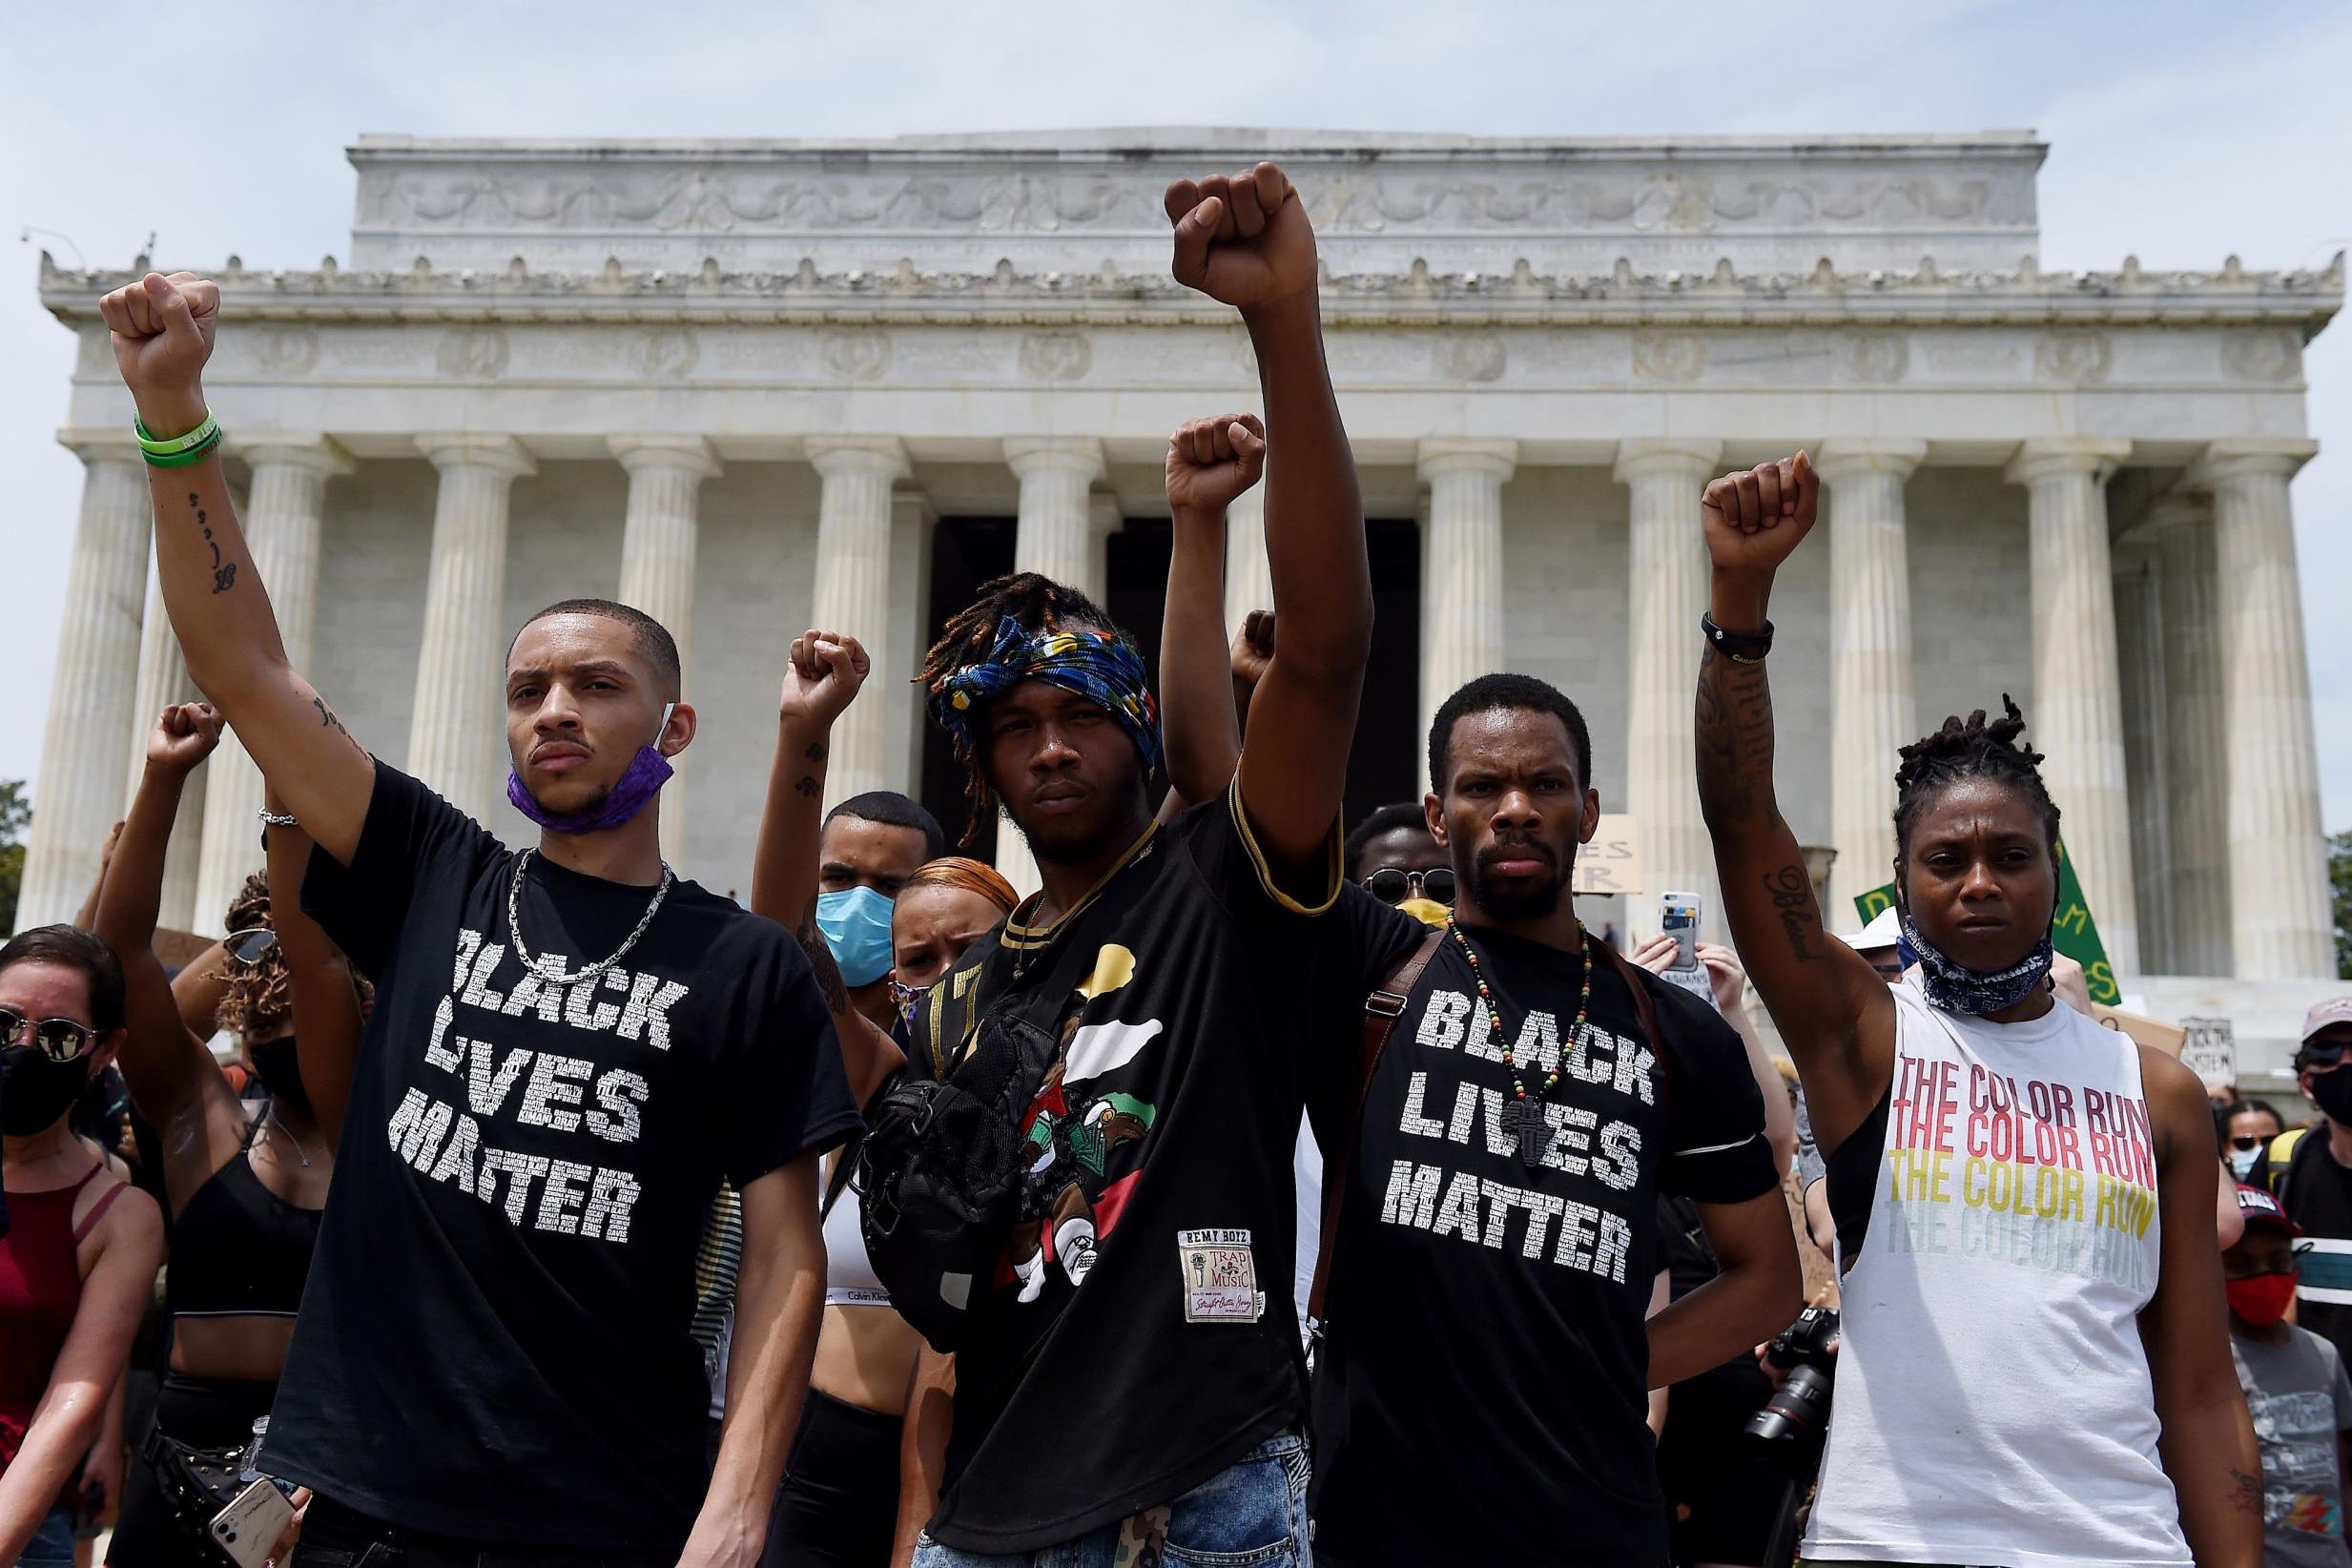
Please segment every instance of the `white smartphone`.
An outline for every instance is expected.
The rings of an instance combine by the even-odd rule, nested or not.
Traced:
[[[1678,951],[1672,967],[1686,970],[1698,967],[1699,961],[1696,950],[1700,938],[1702,900],[1697,893],[1667,891],[1661,895],[1661,931],[1676,940]]]
[[[290,1499],[273,1479],[264,1477],[250,1484],[210,1522],[209,1531],[217,1545],[240,1568],[262,1568],[295,1516]]]

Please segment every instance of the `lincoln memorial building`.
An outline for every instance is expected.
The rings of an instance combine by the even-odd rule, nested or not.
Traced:
[[[1638,820],[1645,893],[1584,910],[1628,938],[1655,926],[1658,890],[1697,889],[1720,917],[1693,782],[1692,707],[1708,576],[1697,502],[1710,476],[1807,446],[1826,480],[1827,521],[1784,573],[1775,604],[1780,791],[1801,840],[1831,850],[1829,924],[1851,928],[1851,896],[1890,880],[1895,751],[1950,714],[2019,701],[2123,992],[2151,1013],[2231,1016],[2258,1083],[2335,966],[2289,479],[2309,459],[2302,349],[2342,305],[2345,273],[2250,271],[2213,235],[2211,271],[2042,271],[2032,134],[1633,140],[1166,129],[836,141],[361,139],[348,258],[154,258],[220,279],[224,319],[206,387],[229,436],[229,472],[291,651],[367,747],[517,838],[528,829],[505,802],[501,659],[528,612],[567,595],[617,596],[675,631],[702,728],[661,805],[672,862],[714,891],[747,890],[786,644],[811,625],[860,635],[877,671],[836,732],[830,791],[903,790],[961,829],[957,774],[909,680],[932,629],[990,575],[1029,567],[1084,587],[1155,655],[1169,540],[1161,454],[1181,421],[1256,406],[1253,359],[1235,313],[1172,282],[1161,193],[1170,178],[1275,158],[1291,174],[1317,228],[1331,365],[1362,473],[1378,622],[1349,797],[1349,816],[1422,793],[1428,715],[1464,679],[1508,668],[1556,682],[1589,714],[1603,808]],[[138,769],[144,726],[192,688],[151,585],[149,489],[96,303],[148,260],[103,272],[43,267],[42,302],[80,342],[64,441],[88,465],[74,547],[65,602],[20,920],[71,918]],[[258,855],[258,775],[232,741],[191,786],[162,914],[165,925],[209,933]],[[1228,616],[1269,604],[1261,490],[1231,520]],[[980,852],[1024,869],[985,822]]]

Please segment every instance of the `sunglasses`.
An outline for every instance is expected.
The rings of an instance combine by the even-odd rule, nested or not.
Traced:
[[[0,1007],[0,1045],[31,1044],[52,1063],[68,1064],[85,1055],[96,1042],[97,1032],[73,1019],[52,1018],[35,1021],[14,1008]]]
[[[2341,1063],[2352,1046],[2342,1041],[2314,1041],[2303,1045],[2300,1052],[2300,1061],[2304,1066],[2333,1067]]]
[[[1455,902],[1457,888],[1455,874],[1450,868],[1436,868],[1421,873],[1394,867],[1381,867],[1362,879],[1364,888],[1383,903],[1394,906],[1413,897],[1424,897],[1434,902],[1450,906]]]
[[[2245,1135],[2243,1136],[2232,1136],[2229,1140],[2230,1146],[2237,1151],[2249,1151],[2260,1148],[2269,1140],[2259,1135]]]
[[[251,928],[230,934],[222,939],[222,947],[228,958],[238,964],[249,966],[259,963],[277,945],[277,934],[269,928]]]

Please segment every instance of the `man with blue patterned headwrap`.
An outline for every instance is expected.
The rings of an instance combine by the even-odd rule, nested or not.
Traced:
[[[1313,924],[1337,894],[1340,801],[1372,618],[1356,475],[1322,357],[1314,243],[1302,202],[1277,168],[1171,187],[1176,278],[1241,310],[1260,365],[1266,414],[1189,426],[1168,455],[1171,505],[1220,509],[1259,478],[1269,441],[1283,455],[1269,490],[1268,550],[1283,641],[1253,698],[1243,759],[1229,789],[1155,827],[1148,785],[1162,759],[1158,708],[1135,646],[1081,592],[1030,572],[998,579],[944,629],[920,675],[963,768],[975,827],[999,806],[1034,853],[1042,887],[929,992],[916,1012],[914,1063],[959,1063],[983,1015],[1023,1018],[1063,1047],[1020,1126],[1024,1172],[1019,1212],[992,1274],[967,1281],[969,1320],[950,1382],[943,1358],[926,1354],[909,1408],[918,1433],[953,1433],[910,1479],[939,1487],[918,1568],[1027,1561],[1049,1550],[1106,1562],[1248,1549],[1271,1564],[1305,1557],[1306,1397],[1289,1290],[1293,1223],[1290,1160],[1310,1067],[1303,1019]]]

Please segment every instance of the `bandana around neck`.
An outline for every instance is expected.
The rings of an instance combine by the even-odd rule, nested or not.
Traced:
[[[1142,656],[1125,639],[1093,628],[1051,629],[1032,633],[1010,616],[1001,619],[986,657],[947,675],[930,699],[934,716],[950,736],[958,758],[969,758],[978,749],[977,720],[985,704],[1022,680],[1036,680],[1083,695],[1106,710],[1139,750],[1147,773],[1159,768],[1162,747],[1157,709]]]
[[[2055,956],[2053,941],[2046,934],[2021,961],[1997,972],[1974,971],[1956,962],[1927,939],[1914,925],[1907,910],[1898,911],[1902,934],[1917,958],[1923,989],[1929,1003],[1944,1011],[1981,1017],[2014,1006],[2048,980]]]
[[[640,747],[624,774],[599,802],[573,813],[552,813],[540,806],[511,767],[506,788],[507,798],[519,812],[544,830],[574,835],[609,830],[633,819],[673,775],[673,768],[654,743]],[[675,705],[666,704],[656,731],[657,742]]]

